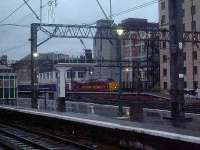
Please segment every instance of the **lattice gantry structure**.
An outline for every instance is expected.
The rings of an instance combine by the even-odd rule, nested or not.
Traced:
[[[35,91],[34,84],[35,86],[36,75],[34,72],[34,65],[35,63],[33,55],[37,51],[37,47],[41,45],[49,40],[53,38],[75,38],[80,39],[78,38],[97,39],[108,39],[118,40],[118,37],[116,31],[118,28],[117,26],[109,27],[101,27],[85,25],[75,25],[53,24],[44,24],[35,23],[31,24],[31,60],[31,78],[32,90]],[[170,38],[173,33],[170,33],[170,31],[164,30],[152,30],[146,29],[141,32],[141,30],[135,29],[126,29],[123,35],[120,39],[121,40],[131,40],[136,42],[141,41],[150,42],[152,41],[157,42],[161,42],[163,41],[168,42],[172,42],[173,40],[174,39]],[[192,42],[198,44],[200,43],[200,32],[189,32],[189,31],[183,33],[183,43],[188,42]],[[38,40],[38,33],[41,32],[47,35],[48,36],[45,40],[38,43],[37,38]],[[137,34],[131,35],[133,36],[129,35],[130,31],[133,31]],[[33,91],[33,96],[31,97],[37,97],[35,96]]]

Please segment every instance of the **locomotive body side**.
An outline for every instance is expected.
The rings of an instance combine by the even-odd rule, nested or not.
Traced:
[[[117,91],[119,87],[118,85],[119,84],[113,81],[100,81],[96,80],[98,81],[94,81],[80,82],[74,82],[72,86],[72,91],[75,92],[110,92]]]

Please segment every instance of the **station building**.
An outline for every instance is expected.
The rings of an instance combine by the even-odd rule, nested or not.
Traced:
[[[13,72],[11,68],[6,66],[7,65],[0,65],[0,100],[15,100],[17,96],[16,91],[17,91],[16,80],[16,74],[14,73]]]

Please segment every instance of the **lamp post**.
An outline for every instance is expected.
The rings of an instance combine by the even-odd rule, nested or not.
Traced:
[[[37,92],[36,94],[37,90],[37,86],[36,88],[37,84],[36,86],[37,80],[37,76],[36,65],[36,61],[39,56],[40,55],[36,52],[33,52],[32,56],[33,54],[32,58],[33,56],[33,73],[32,71],[33,75],[33,82],[32,97],[33,97],[32,108],[37,108]]]
[[[121,88],[122,84],[122,75],[121,73],[122,69],[122,65],[121,50],[121,39],[124,33],[124,29],[119,27],[116,29],[117,37],[117,45],[118,61],[117,61],[119,65],[119,85],[118,96],[118,100],[119,104],[118,109],[119,116],[122,116],[123,114],[123,108],[121,102],[122,86]]]
[[[129,70],[130,72],[129,68],[127,68],[125,69],[126,75],[126,84],[125,85],[127,90],[129,90]]]
[[[90,78],[92,81],[93,71],[92,70],[89,71]]]

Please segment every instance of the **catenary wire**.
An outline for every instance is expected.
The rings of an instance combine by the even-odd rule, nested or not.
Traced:
[[[20,5],[10,13],[9,14],[9,15],[4,18],[0,21],[0,25],[1,24],[7,20],[8,19],[19,10],[25,5],[25,2]],[[26,0],[26,2],[30,1],[31,0]]]
[[[25,43],[11,47],[11,48],[4,49],[3,51],[0,51],[1,54],[12,51],[19,48],[22,48],[28,45],[30,43],[26,42]],[[8,24],[0,24],[0,27],[11,26],[21,27],[26,28],[30,28],[30,25],[23,25],[12,23]],[[47,2],[41,7],[43,8],[47,6],[48,6],[48,2]],[[22,18],[25,18],[27,17],[31,14],[33,13],[31,13],[27,14],[27,15]],[[36,11],[40,11],[38,10],[40,9],[36,10]]]
[[[151,1],[144,3],[140,5],[138,5],[132,8],[125,10],[122,11],[117,13],[114,13],[113,16],[114,17],[120,16],[128,13],[136,10],[141,9],[145,7],[147,7],[160,2],[163,0],[154,0],[152,1]]]
[[[120,12],[118,13],[113,14],[113,17],[117,17],[121,15],[123,15],[130,12],[140,9],[145,8],[143,7],[147,7],[156,3],[158,3],[163,0],[152,0],[154,1],[147,2],[145,3],[134,7]],[[24,47],[29,43],[25,43],[27,44],[22,44],[22,45],[10,48],[7,49],[2,52],[5,53],[7,51],[14,50],[12,49]],[[0,28],[2,26],[8,25],[15,26],[24,27],[26,28],[31,26],[26,25],[10,24],[0,24]],[[42,6],[43,8],[47,6],[48,4],[48,2],[46,3]],[[20,5],[21,6],[17,8],[20,9],[24,4],[23,2],[22,6]],[[11,13],[13,14],[17,11],[15,8],[15,12]],[[31,13],[25,16],[25,17],[29,16]],[[94,24],[96,23],[91,23]],[[30,0],[26,0],[28,1]]]
[[[0,24],[0,27],[10,26],[21,27],[26,28],[30,28],[30,26],[28,25],[15,24],[9,23],[11,24]]]
[[[158,3],[162,1],[163,0],[154,0],[152,1],[151,1],[141,4],[129,9],[121,11],[122,12],[114,13],[112,16],[113,18],[116,17],[129,13],[133,11],[137,11],[136,10],[144,8],[152,5]],[[96,21],[93,22],[88,24],[86,23],[83,24],[85,25],[92,25],[96,24]]]

